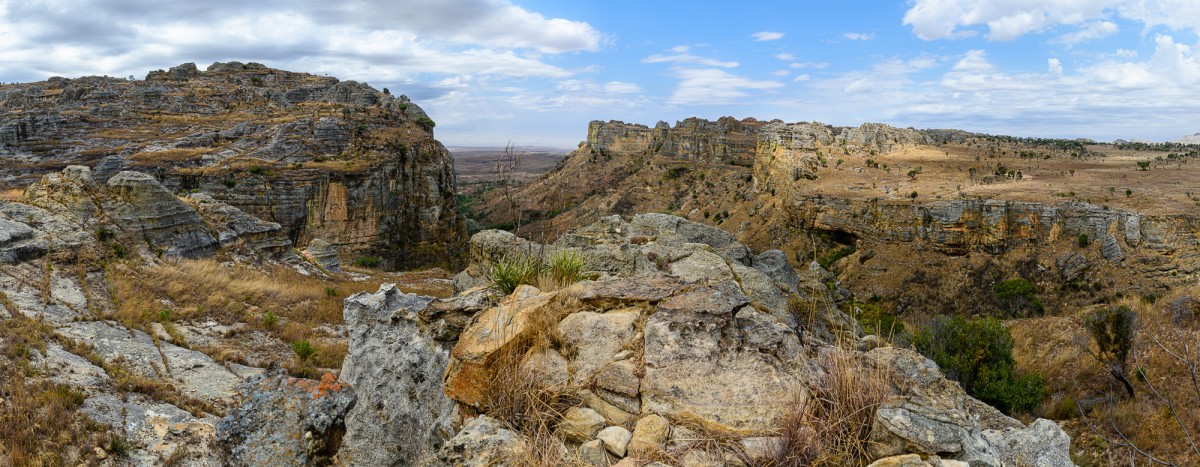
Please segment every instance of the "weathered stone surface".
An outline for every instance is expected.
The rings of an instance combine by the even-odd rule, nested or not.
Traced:
[[[93,420],[109,427],[116,433],[121,433],[130,444],[136,447],[129,455],[128,461],[134,465],[161,465],[164,458],[175,457],[184,465],[222,465],[220,450],[216,445],[216,419],[200,419],[173,405],[156,401],[138,393],[131,393],[123,397],[102,392],[84,400],[81,411]]]
[[[463,290],[449,298],[435,300],[419,314],[425,322],[432,323],[435,336],[438,340],[447,341],[457,340],[460,334],[474,316],[486,309],[495,305],[500,298],[500,293],[492,288],[484,286],[478,286]]]
[[[329,463],[340,447],[345,428],[345,415],[357,400],[349,384],[337,382],[328,372],[321,381],[309,380],[288,377],[282,368],[276,367],[259,376],[247,380],[242,390],[242,404],[226,416],[217,426],[218,443],[226,454],[225,462],[229,465],[242,465],[246,466],[269,465],[289,466],[320,465]]]
[[[657,275],[649,277],[629,278],[613,277],[605,278],[585,284],[579,294],[579,300],[590,303],[601,303],[614,302],[618,303],[633,302],[656,302],[676,292],[685,285],[685,281],[676,277],[663,275]]]
[[[894,456],[876,460],[867,466],[869,467],[931,467],[931,464],[922,460],[920,456],[916,454],[908,454],[904,455]]]
[[[1001,430],[986,430],[982,433],[983,439],[996,448],[1001,465],[1018,465],[1040,467],[1062,466],[1073,465],[1070,455],[1070,438],[1055,422],[1044,419],[1038,419],[1024,429],[1008,428]],[[970,458],[963,458],[964,462],[975,460]],[[986,462],[992,459],[980,459]]]
[[[779,250],[767,250],[755,256],[753,262],[752,266],[776,281],[784,284],[795,293],[799,285],[799,278],[795,271],[787,260],[786,254]]]
[[[1101,252],[1105,259],[1119,262],[1125,258],[1124,252],[1121,249],[1116,237],[1112,235],[1105,235],[1101,243]]]
[[[528,325],[533,315],[539,313],[557,297],[557,292],[541,293],[533,286],[521,286],[511,295],[503,299],[498,305],[479,314],[470,327],[463,331],[451,354],[452,358],[444,377],[444,390],[446,395],[461,403],[478,407],[483,401],[494,375],[492,364],[503,350],[514,349],[511,344],[520,342],[531,330]]]
[[[637,457],[642,457],[650,453],[663,449],[669,437],[671,428],[668,420],[659,415],[652,414],[638,420],[634,429],[628,448],[630,456]]]
[[[122,171],[108,180],[107,185],[111,195],[111,201],[105,203],[105,210],[119,227],[127,233],[138,237],[154,247],[163,250],[163,255],[193,258],[211,255],[219,244],[215,240],[196,211],[169,192],[152,176],[140,172]]]
[[[568,440],[576,442],[585,442],[592,439],[598,431],[602,429],[605,425],[605,418],[592,409],[586,408],[572,407],[565,412],[562,420],[559,424],[558,429],[559,434]]]
[[[349,465],[418,465],[432,459],[454,432],[452,428],[456,416],[455,405],[442,391],[441,380],[449,361],[449,349],[434,340],[422,326],[417,314],[434,298],[402,293],[392,284],[383,284],[375,294],[362,293],[346,298],[344,316],[349,334],[347,356],[342,366],[341,379],[354,387],[359,401],[346,417],[346,435],[338,458]]]
[[[22,262],[42,256],[46,251],[46,242],[34,238],[35,230],[26,224],[0,218],[0,264],[8,264]]]
[[[237,208],[216,200],[209,195],[202,193],[192,193],[185,198],[198,212],[212,230],[216,232],[219,243],[224,247],[229,246],[240,240],[246,243],[255,251],[265,257],[278,260],[292,260],[296,258],[291,243],[279,223],[264,221]]]
[[[504,427],[499,421],[485,415],[475,417],[468,421],[461,431],[445,443],[438,454],[439,465],[462,467],[486,467],[511,464],[513,458],[518,457],[529,449],[528,441],[521,435]]]
[[[571,314],[560,322],[559,329],[567,342],[577,350],[574,365],[573,382],[582,385],[606,364],[611,361],[627,342],[634,337],[634,324],[640,315],[638,309],[620,309],[605,313],[581,312]]]
[[[610,426],[601,430],[596,434],[596,438],[603,442],[606,450],[618,457],[624,457],[630,440],[632,436],[631,432],[623,427],[619,426]]]
[[[1060,278],[1065,282],[1070,282],[1082,278],[1085,272],[1092,266],[1084,255],[1076,252],[1068,252],[1058,256],[1055,260],[1055,265]]]
[[[546,348],[542,349],[535,349],[525,356],[521,364],[520,369],[534,375],[549,388],[563,388],[570,382],[569,369],[568,371],[569,361],[554,349]]]
[[[310,241],[304,251],[304,255],[316,264],[327,271],[334,272],[341,272],[340,259],[337,248],[323,239],[317,238]]]
[[[581,444],[579,452],[581,458],[586,462],[594,467],[608,467],[610,463],[609,455],[605,449],[603,441],[597,439]]]

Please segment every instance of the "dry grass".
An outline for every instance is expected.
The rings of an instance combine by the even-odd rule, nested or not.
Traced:
[[[374,292],[382,281],[377,279],[359,282],[339,282],[303,275],[281,266],[261,271],[239,265],[225,266],[214,260],[182,260],[177,262],[141,267],[122,264],[110,265],[107,272],[116,305],[114,317],[127,326],[145,330],[149,324],[167,315],[173,320],[191,321],[212,319],[224,324],[247,323],[270,332],[288,343],[315,337],[311,329],[319,326],[341,324],[344,297],[359,292]],[[319,351],[311,363],[321,367],[338,367],[346,351],[344,343],[316,342]],[[278,322],[272,323],[268,316],[276,316]]]
[[[84,394],[63,385],[36,378],[36,371],[28,362],[33,350],[45,351],[46,340],[52,331],[48,327],[29,318],[19,315],[0,323],[0,374],[6,375],[0,381],[0,465],[13,465],[26,466],[90,464],[97,462],[90,447],[98,445],[106,438],[105,427],[90,420],[79,411],[84,399]]]
[[[818,361],[825,373],[809,383],[797,395],[791,411],[784,416],[780,428],[780,441],[775,447],[772,466],[845,465],[864,465],[868,462],[867,441],[877,409],[888,396],[888,377],[884,369],[868,367],[858,360],[853,353],[839,349],[833,349],[821,355]]]

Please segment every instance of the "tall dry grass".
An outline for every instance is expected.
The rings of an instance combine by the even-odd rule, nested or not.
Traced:
[[[835,348],[820,355],[818,362],[824,373],[805,384],[797,394],[789,412],[782,419],[779,431],[780,440],[775,447],[771,467],[840,465],[865,465],[869,460],[867,445],[876,410],[888,396],[888,374],[884,368],[867,366],[850,351]]]

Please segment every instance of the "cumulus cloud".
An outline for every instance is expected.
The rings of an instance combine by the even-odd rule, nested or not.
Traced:
[[[874,38],[874,33],[863,33],[851,32],[843,34],[843,37],[850,40],[861,41],[866,41],[870,40]]]
[[[0,75],[23,80],[43,79],[50,74],[70,76],[87,74],[142,75],[147,71],[183,61],[180,56],[203,65],[219,60],[263,61],[273,66],[313,70],[313,64],[336,65],[340,77],[348,77],[344,70],[378,71],[390,66],[396,79],[419,73],[485,74],[560,77],[571,73],[549,63],[545,57],[566,52],[598,50],[603,36],[588,23],[559,18],[547,18],[503,0],[417,0],[337,2],[306,0],[261,3],[226,0],[199,2],[164,2],[152,0],[102,0],[84,4],[62,1],[5,2],[0,9]]]
[[[1161,25],[1174,29],[1200,29],[1200,2],[1189,0],[1078,0],[1051,2],[992,0],[916,0],[903,18],[903,24],[912,27],[913,33],[924,40],[951,39],[973,36],[979,32],[973,27],[986,27],[988,39],[1002,41],[1012,40],[1029,33],[1043,31],[1051,27],[1063,25],[1078,27],[1076,31],[1062,36],[1064,42],[1071,43],[1103,37],[1116,32],[1116,24],[1108,20],[1111,15],[1143,23],[1148,28]]]
[[[724,70],[712,68],[702,69],[678,69],[674,72],[680,79],[680,83],[668,101],[669,103],[678,105],[693,104],[715,105],[732,103],[737,100],[751,95],[751,91],[763,91],[781,88],[784,84],[774,81],[759,81],[731,74]]]
[[[780,61],[793,61],[797,59],[793,54],[787,53],[780,53],[773,56]]]
[[[757,32],[751,35],[755,41],[772,41],[782,39],[784,36],[784,34],[779,32],[761,31],[762,32]]]

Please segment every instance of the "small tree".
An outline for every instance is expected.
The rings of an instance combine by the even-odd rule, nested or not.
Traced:
[[[960,317],[949,318],[941,316],[913,336],[912,342],[917,351],[936,362],[947,378],[957,381],[967,393],[1007,413],[1032,409],[1045,398],[1045,380],[1038,374],[1018,375],[1013,354],[1013,340],[1009,331],[996,318],[968,319]]]
[[[1085,321],[1085,327],[1089,330],[1096,345],[1097,349],[1092,355],[1109,370],[1113,377],[1121,383],[1130,397],[1134,397],[1134,390],[1127,373],[1127,360],[1132,349],[1136,330],[1136,314],[1130,307],[1122,305],[1120,307],[1100,310],[1089,316]]]
[[[1017,278],[996,283],[994,287],[994,297],[1001,309],[1011,317],[1041,315],[1044,311],[1043,305],[1036,294],[1036,288],[1033,283],[1022,278]]]

